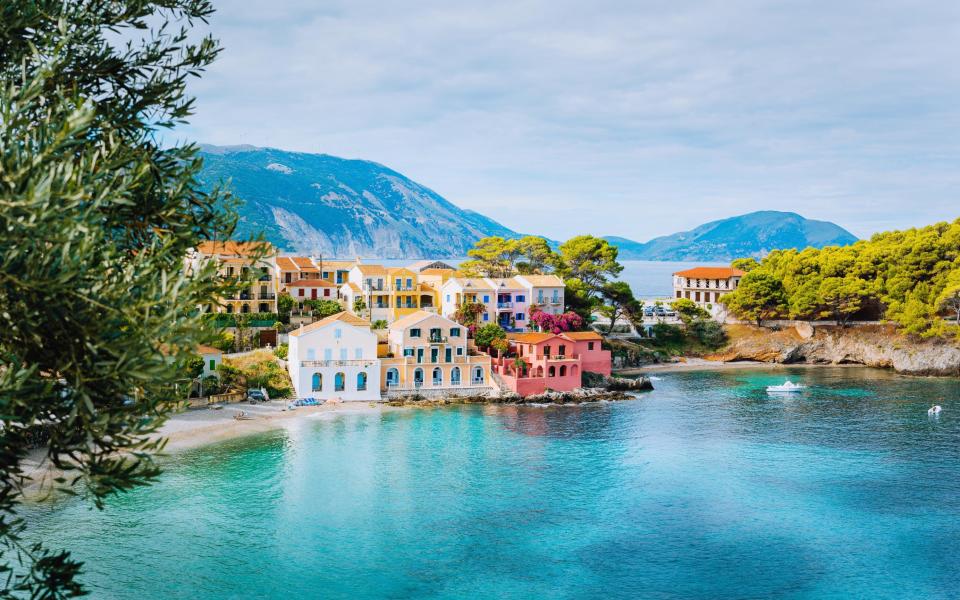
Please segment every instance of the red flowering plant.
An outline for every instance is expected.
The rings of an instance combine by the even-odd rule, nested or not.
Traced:
[[[577,330],[583,327],[583,318],[578,314],[572,311],[568,311],[564,313],[556,315],[542,311],[537,307],[532,307],[530,311],[530,320],[541,332],[550,332],[557,334],[567,331]]]

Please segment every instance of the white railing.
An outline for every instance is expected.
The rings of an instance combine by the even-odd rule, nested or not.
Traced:
[[[307,360],[301,361],[301,367],[329,367],[352,366],[362,366],[371,367],[375,366],[375,361],[369,360],[358,359],[356,360]]]

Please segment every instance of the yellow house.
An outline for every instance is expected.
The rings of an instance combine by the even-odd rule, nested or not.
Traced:
[[[197,268],[204,263],[211,260],[216,261],[219,276],[232,281],[245,280],[251,282],[230,296],[221,299],[218,303],[207,308],[215,312],[238,313],[275,313],[277,309],[276,298],[278,287],[275,275],[277,250],[268,242],[241,242],[228,240],[226,241],[206,241],[199,243],[189,261]]]
[[[430,396],[470,395],[486,393],[495,388],[491,375],[491,359],[489,355],[478,352],[468,341],[466,328],[456,322],[434,313],[420,310],[401,318],[389,326],[387,338],[388,354],[381,361],[383,391],[389,396],[417,393]]]

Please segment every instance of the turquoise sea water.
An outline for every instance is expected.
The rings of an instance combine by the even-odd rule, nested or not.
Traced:
[[[836,368],[787,371],[813,389],[795,397],[768,397],[763,387],[784,381],[784,371],[761,370],[662,374],[655,391],[635,401],[572,407],[459,407],[346,416],[296,424],[292,429],[229,442],[172,458],[161,483],[114,499],[103,513],[71,500],[38,507],[27,517],[33,532],[52,545],[67,545],[88,562],[86,578],[97,598],[823,598],[956,598],[960,593],[956,564],[960,551],[960,384],[956,380],[904,378],[873,370]],[[926,410],[934,401],[945,407],[939,419],[928,418]]]

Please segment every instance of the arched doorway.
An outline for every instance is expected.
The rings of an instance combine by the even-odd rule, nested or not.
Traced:
[[[567,372],[567,368],[566,365],[561,365],[559,369],[559,376],[562,377],[566,376]]]
[[[335,391],[341,392],[345,390],[345,376],[343,372],[338,372],[335,376]]]
[[[432,372],[432,386],[438,387],[442,385],[442,379],[443,381],[442,373],[442,369],[438,367],[435,367]]]
[[[459,367],[454,367],[451,371],[451,385],[455,386],[459,386],[461,383],[461,371]]]
[[[386,383],[387,387],[394,387],[399,385],[399,373],[398,369],[394,368],[387,369],[386,378]]]
[[[549,366],[548,369],[548,377],[555,377],[556,375],[556,371],[555,366]]]
[[[317,392],[322,391],[322,375],[319,373],[314,373],[312,377],[311,391]]]
[[[367,381],[368,377],[366,372],[360,372],[357,376],[357,391],[365,391],[367,388]]]
[[[424,375],[423,371],[420,367],[414,370],[414,386],[418,388],[423,385]]]
[[[484,371],[482,367],[476,366],[473,370],[473,375],[471,383],[474,385],[483,385],[484,381]]]

